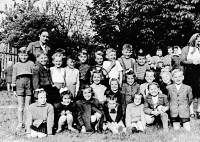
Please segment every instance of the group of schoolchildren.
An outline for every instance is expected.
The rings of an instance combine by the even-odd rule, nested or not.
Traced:
[[[109,130],[115,134],[125,133],[130,134],[144,131],[147,125],[158,123],[162,124],[164,131],[168,131],[169,122],[176,131],[182,126],[190,132],[190,117],[193,110],[191,106],[193,98],[191,87],[183,84],[184,77],[182,69],[175,68],[172,73],[168,67],[172,64],[167,64],[159,65],[160,56],[148,58],[143,50],[138,51],[135,59],[131,58],[132,48],[131,44],[125,44],[122,48],[122,56],[117,59],[116,54],[116,50],[112,48],[107,49],[105,55],[106,60],[104,60],[104,54],[101,50],[97,50],[94,54],[94,58],[95,64],[92,66],[87,63],[88,57],[87,50],[83,49],[78,53],[78,61],[71,55],[65,57],[64,52],[56,51],[52,58],[53,67],[47,67],[50,63],[46,54],[41,52],[37,56],[37,61],[35,64],[29,60],[29,52],[25,46],[19,49],[19,61],[13,66],[12,73],[12,85],[18,101],[18,122],[17,131],[26,126],[27,137],[43,137],[54,134],[54,132],[59,133],[65,129],[76,132],[101,132],[105,130]],[[62,65],[66,62],[66,67]],[[34,102],[32,99],[34,95]]]

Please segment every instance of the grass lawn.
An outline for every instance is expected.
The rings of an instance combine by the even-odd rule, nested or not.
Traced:
[[[114,135],[109,132],[105,132],[102,134],[89,134],[73,133],[65,131],[65,132],[58,134],[54,135],[54,136],[41,139],[27,139],[24,131],[20,132],[16,132],[15,129],[17,125],[17,116],[16,114],[17,110],[16,106],[17,104],[15,98],[10,94],[9,94],[5,91],[1,91],[0,94],[0,142],[55,142],[122,142],[120,141],[127,142],[200,142],[200,120],[193,119],[191,120],[192,130],[191,132],[185,132],[185,131],[181,129],[180,131],[174,131],[171,127],[168,133],[161,130],[156,127],[147,127],[146,131],[143,133],[129,135]]]

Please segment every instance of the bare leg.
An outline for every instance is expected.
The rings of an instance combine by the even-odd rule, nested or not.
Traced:
[[[185,130],[190,131],[191,131],[190,122],[186,122],[182,124],[184,125],[183,126]]]
[[[174,130],[179,130],[180,128],[180,122],[173,122],[173,126]]]
[[[59,133],[62,129],[63,126],[67,120],[67,116],[63,115],[61,115],[58,122],[58,128],[56,132]]]

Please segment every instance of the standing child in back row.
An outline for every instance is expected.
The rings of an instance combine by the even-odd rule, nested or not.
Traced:
[[[103,67],[108,73],[108,78],[111,79],[109,78],[114,78],[119,80],[119,84],[121,88],[122,84],[122,73],[123,69],[120,64],[120,62],[116,60],[116,50],[115,50],[112,48],[108,48],[106,51],[106,57],[108,60],[109,61],[104,61],[103,63]]]
[[[12,77],[13,68],[13,64],[12,61],[8,61],[7,66],[8,67],[4,70],[5,74],[6,81],[7,87],[7,91],[9,92],[14,89],[11,89]]]
[[[184,72],[179,69],[176,69],[172,71],[172,78],[174,82],[175,83],[168,86],[167,85],[170,107],[169,106],[170,111],[171,121],[172,121],[174,130],[176,130],[180,129],[180,123],[182,123],[185,130],[189,131],[191,130],[190,123],[190,106],[192,102],[193,96],[192,92],[192,88],[190,86],[183,84],[184,77],[183,73]]]
[[[34,64],[33,62],[28,60],[29,54],[26,47],[21,47],[19,50],[19,62],[16,63],[13,67],[12,81],[13,91],[17,91],[13,93],[15,93],[17,94],[18,106],[18,125],[16,129],[19,130],[20,130],[25,127],[24,123],[25,123],[24,117],[26,113],[25,112],[27,108],[30,104],[31,103],[32,91],[32,72]]]
[[[120,63],[123,69],[123,81],[125,81],[125,72],[128,70],[133,70],[134,72],[134,69],[135,59],[131,58],[132,50],[132,46],[129,44],[125,44],[122,48],[122,55],[119,59],[118,57],[118,60]]]

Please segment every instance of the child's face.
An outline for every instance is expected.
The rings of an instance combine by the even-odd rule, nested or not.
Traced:
[[[150,85],[149,88],[149,93],[153,96],[157,96],[159,91],[159,87],[158,89],[157,85]]]
[[[135,95],[134,100],[134,104],[136,105],[140,105],[142,100],[141,95]]]
[[[112,91],[118,91],[118,82],[116,81],[111,81],[110,86]]]
[[[71,99],[68,95],[64,95],[62,99],[62,101],[65,105],[69,105],[71,101]]]
[[[83,90],[83,96],[85,100],[90,100],[92,96],[92,93],[91,88],[87,88]]]
[[[154,72],[146,72],[145,80],[149,83],[153,82],[155,78],[154,76]]]
[[[61,67],[62,63],[62,58],[60,57],[55,57],[54,61],[53,62],[56,68],[57,67]]]
[[[123,49],[122,52],[123,56],[127,59],[129,59],[131,55],[132,54],[130,50],[126,49]]]
[[[169,84],[171,81],[171,79],[169,75],[165,73],[162,75],[162,80],[165,84]]]
[[[146,56],[147,61],[150,65],[151,61],[151,57],[149,54],[147,55]]]
[[[174,54],[178,54],[178,49],[176,48],[174,48]]]
[[[38,59],[39,63],[43,65],[44,66],[47,64],[48,58],[46,55],[42,54],[38,57]]]
[[[171,55],[173,51],[172,48],[169,48],[168,50],[168,54]]]
[[[116,99],[114,100],[108,100],[108,108],[111,109],[115,109],[115,108],[117,104]]]
[[[38,95],[38,103],[43,105],[44,104],[45,104],[47,100],[46,95],[46,93],[44,92],[40,93]]]
[[[98,65],[102,65],[103,61],[103,57],[100,55],[96,55],[95,60],[97,64]]]
[[[26,62],[28,59],[28,54],[26,53],[19,53],[19,58],[21,62]]]
[[[164,67],[165,71],[166,71],[170,72],[171,68],[171,67],[167,65],[167,66]]]
[[[157,51],[157,56],[161,57],[162,55],[162,51]]]
[[[87,59],[87,55],[85,54],[80,54],[78,57],[78,58],[81,63],[85,63]]]
[[[101,80],[101,76],[100,73],[94,73],[93,77],[93,81],[95,84],[99,84]]]
[[[138,56],[138,57],[137,61],[139,65],[144,65],[146,61],[146,57],[144,56]]]
[[[69,58],[67,61],[67,66],[72,69],[74,69],[75,63],[75,61],[74,60]]]
[[[117,60],[116,59],[116,52],[110,52],[107,56],[108,60],[113,61]]]
[[[174,74],[172,78],[175,83],[177,84],[181,84],[183,82],[184,78],[183,73],[182,72],[178,72]]]
[[[132,85],[133,84],[135,80],[133,76],[134,75],[126,75],[127,79],[127,83],[130,85]]]

